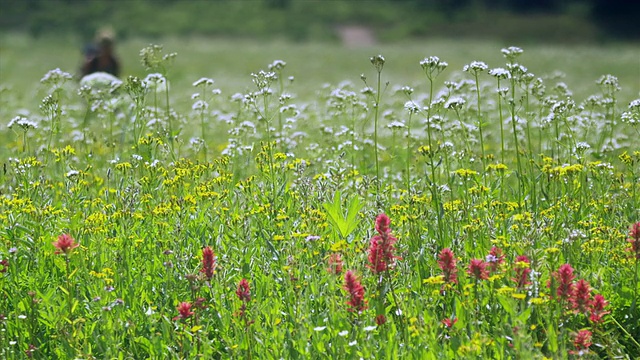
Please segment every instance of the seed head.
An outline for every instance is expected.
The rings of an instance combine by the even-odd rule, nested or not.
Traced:
[[[377,55],[372,57],[371,56],[370,60],[372,64],[375,68],[378,73],[380,73],[384,67],[385,61],[384,57],[381,55]]]

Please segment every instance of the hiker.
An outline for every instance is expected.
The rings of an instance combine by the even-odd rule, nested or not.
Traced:
[[[120,65],[113,52],[113,39],[109,36],[100,36],[97,42],[97,46],[94,51],[85,51],[85,61],[81,70],[83,76],[97,72],[105,72],[117,77],[119,76],[120,70]]]

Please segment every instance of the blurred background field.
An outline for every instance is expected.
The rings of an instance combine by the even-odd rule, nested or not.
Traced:
[[[252,89],[250,74],[259,71],[278,58],[287,62],[286,75],[296,78],[288,89],[302,100],[313,98],[325,83],[335,85],[346,80],[363,87],[360,74],[373,76],[368,58],[381,53],[387,59],[383,79],[391,85],[427,86],[418,62],[426,56],[437,56],[451,65],[439,82],[462,77],[462,67],[473,60],[484,61],[492,68],[505,65],[500,49],[513,44],[526,50],[520,62],[537,76],[566,83],[578,100],[597,92],[596,80],[606,73],[617,76],[624,91],[619,100],[626,103],[640,95],[640,27],[635,19],[640,15],[640,2],[592,0],[588,1],[562,0],[527,1],[513,0],[449,0],[445,1],[397,0],[360,1],[348,0],[314,1],[292,0],[210,1],[142,0],[120,1],[31,0],[1,2],[0,18],[0,103],[3,117],[10,119],[18,108],[36,111],[46,91],[38,82],[47,71],[58,67],[79,77],[83,47],[94,38],[96,31],[107,26],[115,33],[115,51],[122,65],[121,79],[131,75],[143,78],[147,75],[139,59],[139,50],[151,43],[163,45],[165,51],[179,54],[168,75],[177,111],[191,107],[192,83],[203,76],[213,78],[225,97]]]
[[[220,88],[224,97],[253,88],[250,74],[266,68],[274,59],[287,61],[286,75],[295,77],[289,89],[300,97],[310,99],[326,83],[335,85],[343,81],[350,81],[357,87],[364,87],[359,75],[373,76],[368,58],[375,54],[383,54],[387,60],[383,77],[391,85],[407,85],[426,88],[426,80],[418,62],[425,57],[435,55],[450,64],[440,82],[457,76],[463,78],[462,67],[473,60],[484,61],[491,67],[503,67],[505,63],[499,49],[511,45],[522,46],[525,52],[520,62],[536,75],[565,82],[579,100],[597,91],[596,81],[601,75],[611,74],[619,78],[623,91],[620,101],[628,102],[640,94],[640,48],[634,43],[619,43],[608,45],[578,44],[570,45],[548,44],[521,44],[489,39],[478,40],[447,38],[414,39],[356,47],[347,47],[335,42],[312,42],[296,43],[284,40],[233,39],[198,36],[189,38],[171,37],[153,39],[130,38],[117,43],[116,51],[123,66],[123,78],[133,75],[143,78],[146,74],[139,57],[140,50],[151,42],[163,45],[166,52],[174,52],[178,54],[168,76],[179,108],[181,98],[187,107],[192,103],[190,96],[194,90],[191,84],[202,76],[216,80],[215,87]],[[40,78],[49,70],[57,68],[77,75],[80,69],[82,41],[76,36],[45,37],[35,38],[23,33],[0,34],[0,81],[5,90],[1,101],[11,101],[11,108],[25,108],[36,111],[40,101],[33,101],[44,96],[44,86],[39,85]]]
[[[244,90],[250,85],[249,75],[278,58],[288,62],[287,75],[296,77],[293,89],[303,96],[312,95],[322,83],[350,80],[358,84],[360,75],[369,70],[368,56],[379,53],[388,58],[384,76],[393,84],[416,85],[424,82],[417,62],[426,56],[436,55],[451,64],[447,72],[460,71],[463,65],[473,60],[486,61],[492,68],[504,64],[499,49],[515,44],[526,50],[521,62],[538,76],[550,76],[557,70],[566,73],[565,81],[577,96],[591,93],[596,79],[607,72],[617,76],[626,93],[634,96],[640,92],[640,25],[636,22],[640,15],[640,2],[619,0],[552,0],[534,1],[512,0],[380,0],[374,1],[338,0],[320,1],[298,0],[250,0],[234,1],[172,0],[88,1],[66,0],[31,0],[27,1],[2,1],[0,11],[0,84],[13,90],[13,105],[28,106],[38,88],[33,85],[49,70],[57,67],[77,75],[81,64],[83,46],[93,39],[98,29],[108,26],[115,32],[116,52],[122,63],[124,79],[129,75],[144,76],[144,70],[139,61],[138,51],[149,43],[164,44],[166,52],[178,52],[178,58],[168,77],[175,89],[182,90],[202,76],[212,77],[225,95]]]

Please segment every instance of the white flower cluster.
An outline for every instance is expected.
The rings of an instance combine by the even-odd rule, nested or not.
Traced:
[[[38,124],[34,122],[30,121],[25,117],[21,116],[15,116],[8,124],[8,128],[13,128],[13,126],[17,125],[21,127],[25,131],[32,128],[37,129],[38,128]]]
[[[52,84],[57,85],[62,83],[73,78],[71,74],[67,72],[62,71],[58,68],[51,70],[44,75],[40,82],[46,84]]]
[[[483,62],[479,61],[474,61],[469,64],[463,67],[463,71],[467,72],[476,73],[487,70],[488,68],[487,64]]]

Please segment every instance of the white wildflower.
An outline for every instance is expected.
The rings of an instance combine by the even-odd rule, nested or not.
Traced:
[[[193,83],[193,86],[196,87],[201,85],[205,85],[205,86],[209,85],[213,85],[214,82],[215,81],[209,78],[203,77]]]

